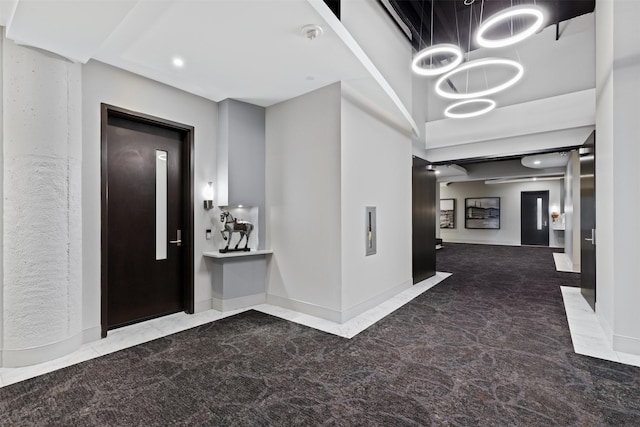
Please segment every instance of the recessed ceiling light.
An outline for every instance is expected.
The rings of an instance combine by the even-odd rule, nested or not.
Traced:
[[[537,165],[541,164],[541,161],[539,160],[537,160],[533,162],[536,166]]]
[[[184,67],[184,61],[182,58],[178,57],[174,57],[172,61],[173,65],[178,68],[180,68]]]

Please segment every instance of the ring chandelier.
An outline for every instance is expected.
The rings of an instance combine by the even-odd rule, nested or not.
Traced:
[[[542,26],[544,22],[544,15],[542,11],[539,7],[531,5],[525,6],[514,6],[497,13],[489,18],[480,25],[477,31],[475,39],[478,45],[489,48],[496,48],[508,46],[515,44],[523,40],[536,33]],[[510,19],[523,17],[531,16],[535,18],[534,23],[524,30],[514,35],[500,39],[491,39],[485,38],[485,33],[497,25]]]
[[[520,63],[512,60],[499,58],[485,58],[471,61],[462,65],[463,57],[461,49],[453,44],[436,44],[421,50],[414,58],[411,65],[414,73],[423,76],[431,76],[442,75],[437,81],[435,87],[436,93],[445,98],[465,101],[452,104],[444,111],[447,117],[458,118],[473,117],[487,113],[495,108],[496,104],[493,100],[480,98],[497,93],[510,87],[519,81],[524,73],[524,68]],[[541,8],[534,5],[522,5],[510,7],[493,15],[479,25],[475,38],[477,44],[482,47],[491,48],[497,48],[513,45],[535,34],[544,25],[544,14]],[[499,85],[480,91],[468,93],[461,93],[447,92],[442,89],[442,83],[460,72],[482,66],[491,66],[493,65],[512,67],[517,71],[514,77]],[[527,28],[511,36],[499,39],[490,39],[485,37],[486,33],[496,26],[508,20],[524,17],[532,17],[536,20]],[[436,67],[430,67],[421,66],[420,62],[439,54],[452,54],[452,59],[447,65]],[[469,104],[486,104],[486,107],[469,113],[455,113],[454,109]],[[465,5],[472,5],[476,0],[465,1]]]
[[[437,94],[445,98],[458,100],[478,98],[494,94],[506,89],[513,85],[523,77],[524,69],[522,65],[516,61],[502,58],[482,58],[468,62],[449,72],[440,77],[436,83],[435,88]],[[493,65],[513,67],[517,72],[512,78],[503,83],[487,89],[474,92],[461,93],[449,92],[442,89],[442,84],[453,76],[463,71],[479,67]]]
[[[462,62],[463,58],[462,52],[459,46],[452,44],[446,44],[442,43],[428,47],[420,51],[414,58],[412,62],[412,70],[417,74],[424,76],[433,76],[445,73],[454,69]],[[420,66],[420,62],[428,58],[432,58],[439,54],[451,54],[452,56],[450,63],[444,66],[436,67],[426,67]]]
[[[452,118],[467,118],[479,116],[487,113],[493,110],[496,106],[496,102],[490,99],[482,98],[484,99],[473,99],[461,101],[453,104],[446,108],[444,112],[445,116]],[[458,113],[454,112],[455,109],[461,107],[465,105],[471,105],[474,104],[487,104],[484,108],[479,109],[465,113]]]

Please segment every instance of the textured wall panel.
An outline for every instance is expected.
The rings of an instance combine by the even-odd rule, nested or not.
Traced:
[[[2,346],[6,366],[52,359],[75,349],[82,329],[81,306],[82,297],[81,282],[82,267],[81,222],[81,67],[44,51],[18,46],[5,40],[3,53],[4,127],[4,248],[3,312],[4,334]]]

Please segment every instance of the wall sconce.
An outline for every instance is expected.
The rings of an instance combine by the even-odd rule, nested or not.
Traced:
[[[204,204],[204,208],[205,210],[209,210],[213,208],[214,190],[213,186],[213,182],[208,182],[207,185],[203,191]]]

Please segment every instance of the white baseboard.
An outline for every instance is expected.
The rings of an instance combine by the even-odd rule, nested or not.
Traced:
[[[28,366],[46,362],[69,354],[76,350],[82,345],[83,337],[83,332],[60,341],[40,346],[22,349],[4,349],[2,356],[3,366],[13,368]]]
[[[203,312],[209,310],[213,308],[212,303],[212,299],[204,299],[206,300],[197,301],[194,305],[194,313],[198,313]]]
[[[486,241],[475,240],[463,239],[459,239],[443,238],[443,247],[446,247],[446,243],[452,243],[473,244],[486,245],[509,246],[521,246],[521,244],[518,240],[518,242]]]
[[[83,330],[82,337],[82,343],[84,344],[100,340],[102,338],[101,335],[102,329],[101,331],[101,326],[93,326],[95,327],[88,328]]]
[[[610,346],[613,348],[613,330],[610,324],[606,318],[602,315],[601,310],[598,309],[598,304],[596,301],[595,308],[595,313],[598,321],[601,327]]]
[[[211,298],[211,307],[216,310],[224,312],[248,307],[265,303],[267,299],[265,293],[255,294],[246,296],[228,299]]]
[[[613,339],[612,346],[614,351],[632,354],[636,355],[640,355],[640,339],[636,338],[618,335],[613,335]]]
[[[373,297],[348,309],[344,310],[341,314],[341,324],[357,316],[402,292],[408,289],[413,285],[413,279],[408,279],[399,285]]]
[[[340,311],[304,302],[270,294],[267,294],[267,303],[273,305],[324,319],[337,323],[341,323],[342,316]]]
[[[267,294],[267,303],[273,305],[302,313],[341,324],[361,314],[411,287],[413,279],[409,279],[399,285],[382,293],[368,299],[346,310],[340,311],[316,305],[271,294]]]

